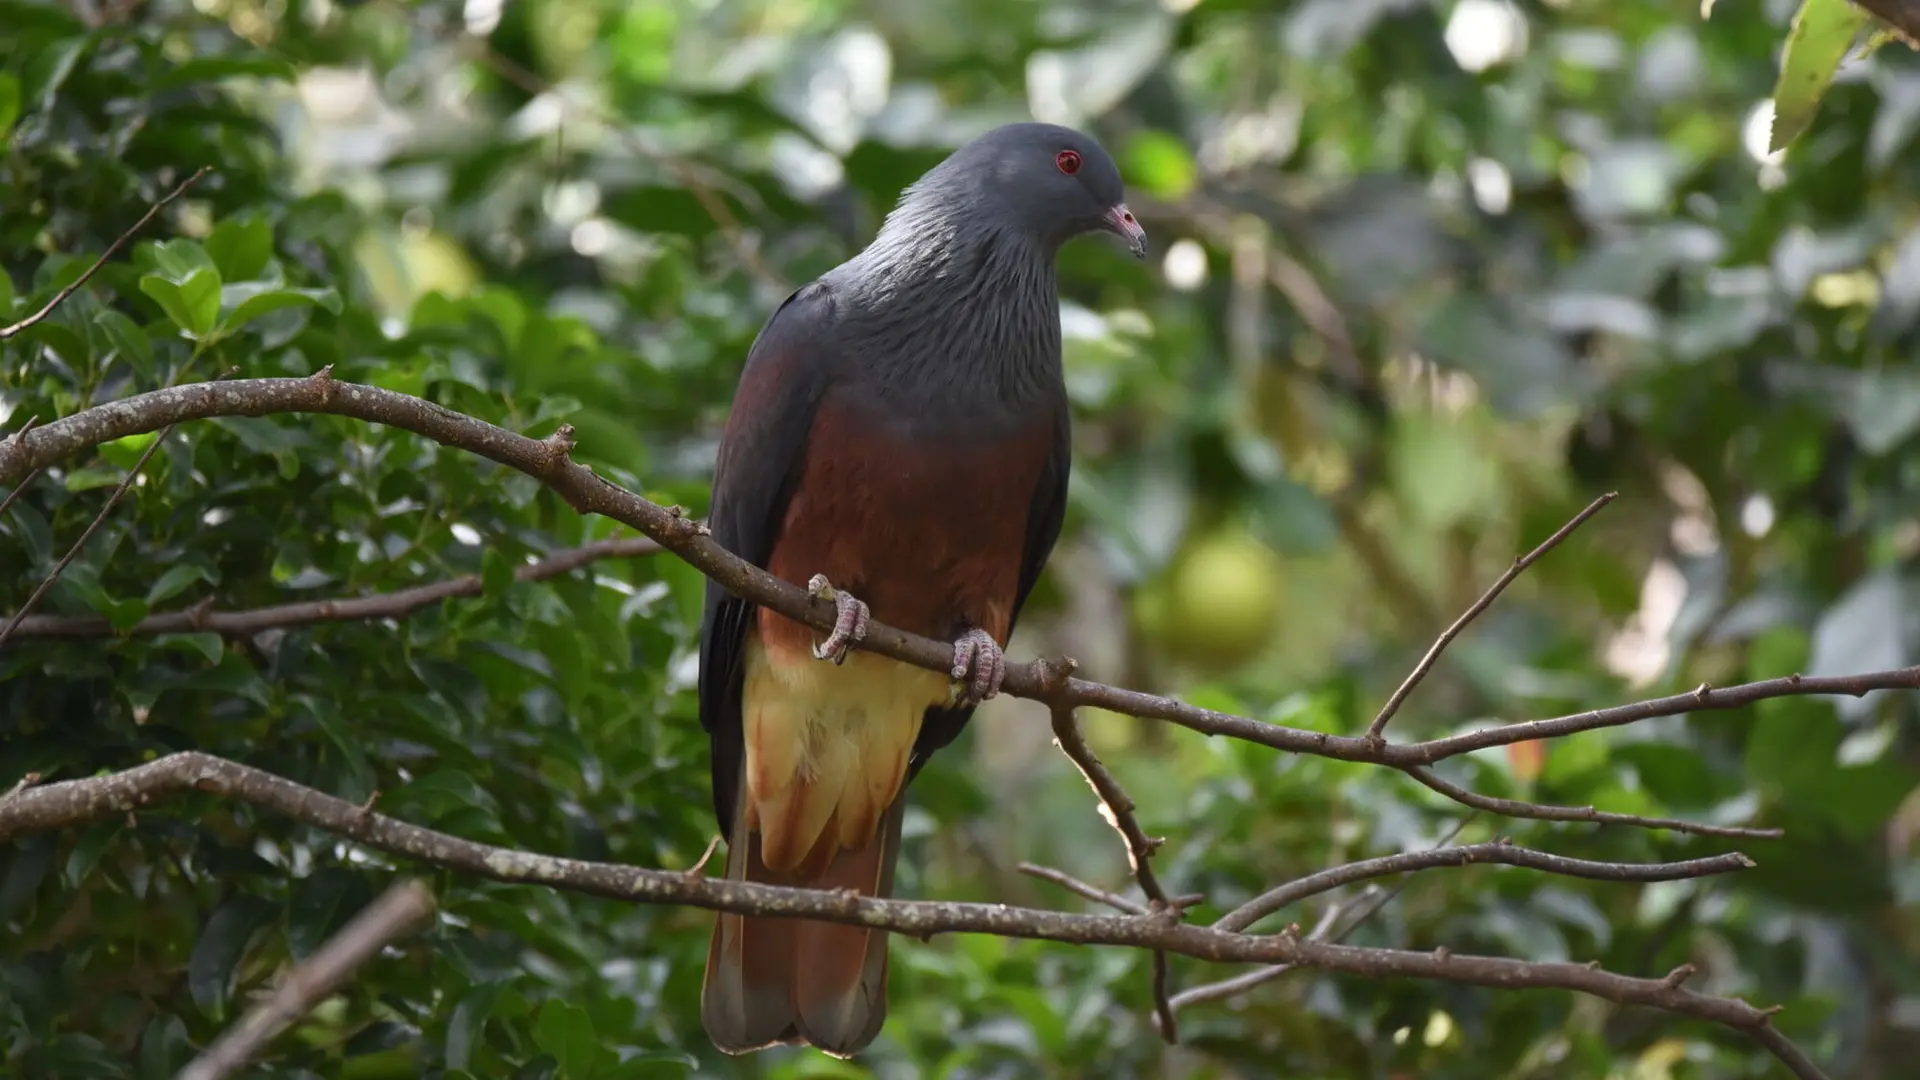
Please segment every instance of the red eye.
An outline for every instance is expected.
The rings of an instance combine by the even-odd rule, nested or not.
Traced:
[[[1081,155],[1077,152],[1069,149],[1060,151],[1056,156],[1056,165],[1063,174],[1071,175],[1077,173],[1082,163]]]

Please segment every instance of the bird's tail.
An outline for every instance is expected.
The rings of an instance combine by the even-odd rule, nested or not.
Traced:
[[[774,1045],[806,1043],[837,1057],[850,1057],[871,1043],[885,1021],[888,944],[886,931],[829,922],[720,913],[711,941],[702,996],[702,1023],[709,1037],[723,1053],[742,1054]],[[891,896],[906,798],[902,792],[888,810],[874,838],[862,848],[838,851],[821,876],[807,880],[769,870],[760,859],[760,836],[746,827],[746,806],[736,806],[727,857],[727,879],[852,891],[881,898]]]

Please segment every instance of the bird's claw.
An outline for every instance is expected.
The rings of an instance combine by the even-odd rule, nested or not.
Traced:
[[[868,605],[849,594],[832,586],[824,574],[816,574],[809,580],[808,591],[811,597],[833,600],[837,613],[834,628],[825,641],[814,645],[813,654],[817,659],[830,660],[837,665],[843,664],[851,647],[865,639],[872,618]]]
[[[949,677],[964,688],[963,700],[965,704],[976,705],[998,695],[1006,674],[1005,655],[999,644],[984,630],[971,628],[954,642],[954,661]]]

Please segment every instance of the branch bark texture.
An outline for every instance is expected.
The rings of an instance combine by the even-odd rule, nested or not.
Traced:
[[[1300,938],[1299,934],[1257,935],[1183,923],[1169,911],[1113,915],[1058,912],[996,904],[872,899],[850,893],[771,886],[682,873],[554,857],[481,844],[403,822],[256,768],[190,750],[114,774],[25,788],[0,799],[0,844],[29,832],[81,825],[136,811],[162,799],[198,792],[220,795],[273,811],[379,851],[498,881],[539,885],[639,903],[679,905],[746,914],[803,917],[887,930],[923,939],[939,933],[968,932],[1077,944],[1139,947],[1211,961],[1293,965],[1372,978],[1416,978],[1495,987],[1568,990],[1726,1026],[1766,1044],[1803,1080],[1823,1080],[1824,1074],[1771,1027],[1772,1009],[1687,990],[1677,978],[1639,979],[1584,964],[1538,962],[1496,957],[1342,945]]]
[[[399,392],[336,380],[326,370],[311,377],[220,381],[159,390],[92,408],[17,435],[0,445],[0,483],[11,484],[34,470],[114,439],[200,418],[309,412],[346,416],[413,432],[521,471],[547,484],[580,512],[607,516],[635,528],[738,595],[824,632],[832,627],[834,606],[726,552],[680,509],[659,506],[607,481],[571,458],[572,430],[536,440]],[[1039,660],[1009,666],[1004,691],[1055,706],[1089,705],[1292,752],[1387,766],[1409,772],[1435,791],[1466,804],[1515,817],[1608,822],[1723,836],[1772,837],[1780,831],[1611,814],[1588,807],[1552,807],[1476,796],[1421,768],[1462,754],[1534,739],[1546,739],[1700,710],[1737,708],[1768,698],[1797,695],[1861,695],[1878,690],[1920,688],[1920,666],[1848,676],[1811,678],[1796,675],[1721,688],[1704,686],[1683,694],[1565,716],[1496,725],[1463,734],[1409,743],[1296,729],[1195,706],[1170,698],[1071,677],[1059,662]],[[875,622],[860,647],[936,671],[951,670],[952,646]]]

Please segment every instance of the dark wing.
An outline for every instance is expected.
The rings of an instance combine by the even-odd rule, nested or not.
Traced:
[[[803,460],[805,444],[819,400],[830,378],[830,354],[823,344],[832,324],[833,298],[829,288],[817,281],[793,293],[770,318],[750,349],[720,445],[708,524],[714,541],[754,566],[766,567]],[[699,691],[701,724],[710,736],[713,799],[722,835],[729,835],[744,751],[741,716],[744,645],[758,608],[708,578],[700,648]]]
[[[1052,445],[1037,482],[1029,508],[1025,542],[1017,591],[1009,622],[1009,638],[1030,593],[1037,582],[1063,527],[1071,460],[1070,408],[1063,392],[1056,409]],[[947,746],[958,736],[973,715],[974,707],[928,709],[911,757],[908,777],[909,783],[934,752]]]

